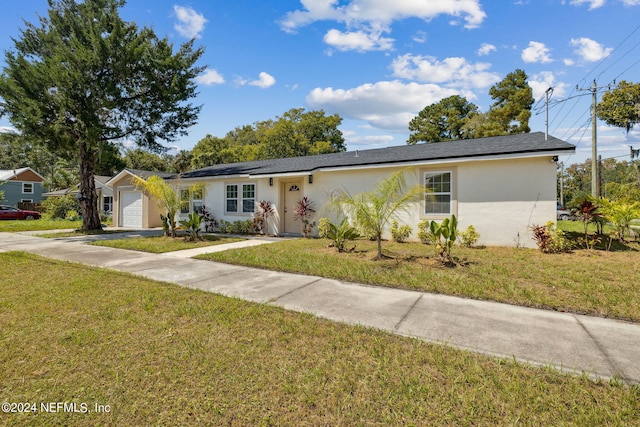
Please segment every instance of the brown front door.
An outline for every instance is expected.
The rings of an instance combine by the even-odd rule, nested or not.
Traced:
[[[295,181],[285,181],[283,184],[283,190],[284,196],[283,198],[285,206],[284,211],[284,233],[290,233],[301,234],[301,225],[300,221],[294,221],[294,211],[296,207],[296,202],[302,198],[302,190],[301,192],[302,181],[297,180]]]

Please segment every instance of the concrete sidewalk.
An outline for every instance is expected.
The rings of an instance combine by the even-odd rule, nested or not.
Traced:
[[[168,254],[160,255],[87,245],[82,241],[70,239],[46,239],[18,233],[0,233],[0,252],[19,250],[47,257],[132,273],[144,277],[261,303],[265,303],[291,310],[311,313],[331,320],[373,327],[394,333],[449,345],[499,357],[512,357],[529,363],[554,366],[563,371],[585,373],[593,377],[608,378],[615,376],[629,383],[640,383],[640,324],[567,313],[563,313],[441,295],[348,283],[318,277],[276,272],[198,260]]]

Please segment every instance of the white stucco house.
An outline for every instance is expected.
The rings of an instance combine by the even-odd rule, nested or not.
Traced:
[[[277,212],[270,224],[270,233],[279,234],[301,233],[301,224],[292,217],[295,203],[305,195],[314,203],[317,218],[333,215],[323,209],[336,190],[345,190],[352,194],[373,189],[378,182],[398,170],[405,170],[408,185],[420,183],[432,194],[413,206],[400,220],[413,227],[415,237],[418,222],[423,219],[440,220],[455,214],[461,230],[472,224],[481,235],[479,244],[495,246],[535,246],[530,233],[530,226],[556,220],[556,164],[558,156],[574,154],[575,146],[553,137],[546,139],[543,132],[428,144],[421,144],[302,157],[216,165],[168,177],[187,200],[189,207],[184,209],[183,216],[205,205],[217,219],[232,221],[252,218],[256,203],[263,200],[271,200]],[[108,182],[114,192],[114,223],[120,226],[138,226],[149,227],[159,225],[159,213],[143,195],[133,189],[127,179],[132,174],[146,175],[150,172],[125,170]],[[200,183],[204,190],[190,195],[188,187]]]

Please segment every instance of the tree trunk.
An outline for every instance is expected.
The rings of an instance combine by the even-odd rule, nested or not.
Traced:
[[[98,202],[98,198],[95,186],[94,176],[95,166],[95,161],[88,149],[86,142],[79,142],[79,149],[80,186],[79,201],[82,213],[83,230],[88,231],[102,230]]]
[[[377,241],[377,252],[378,250],[377,258],[378,260],[382,259],[382,243],[381,245],[382,238],[380,234],[378,234],[376,239]]]

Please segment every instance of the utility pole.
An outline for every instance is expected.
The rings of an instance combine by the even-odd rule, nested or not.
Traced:
[[[597,99],[597,91],[598,89],[595,78],[590,89],[578,89],[581,90],[587,90],[592,92],[592,105],[591,109],[592,117],[592,145],[591,168],[591,194],[595,199],[600,197],[598,174],[599,175],[598,165],[597,142],[597,117],[596,113]]]
[[[545,108],[545,141],[548,140],[548,111],[549,99],[552,93],[553,93],[553,89],[554,88],[550,87],[546,90],[545,95],[546,95]]]
[[[564,209],[564,163],[560,162],[561,169],[560,182],[560,204]]]

